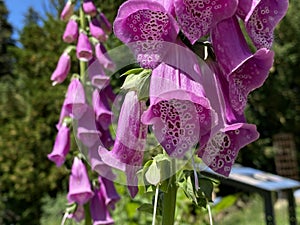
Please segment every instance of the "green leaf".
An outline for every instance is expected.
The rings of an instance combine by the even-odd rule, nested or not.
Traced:
[[[122,89],[130,91],[136,91],[138,96],[138,99],[141,100],[147,100],[149,96],[150,79],[151,71],[152,70],[137,68],[139,69],[133,69],[123,74],[123,75],[127,75],[127,76],[121,88]],[[136,72],[140,72],[138,74],[134,73]]]
[[[145,177],[147,181],[151,184],[156,186],[160,183],[161,177],[161,170],[158,166],[155,160],[154,159],[152,163],[149,167],[145,174]]]
[[[122,74],[121,77],[124,76],[126,76],[132,74],[139,74],[140,73],[145,69],[141,68],[133,68],[135,69],[131,69]]]
[[[152,214],[153,212],[153,208],[152,204],[146,203],[143,204],[139,207],[137,209],[138,211],[145,212]]]

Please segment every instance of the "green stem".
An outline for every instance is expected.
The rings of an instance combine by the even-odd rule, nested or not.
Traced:
[[[79,10],[80,22],[80,28],[85,31],[86,29],[86,24],[85,15],[81,6]],[[86,66],[86,62],[80,61],[80,77],[83,84],[85,83],[85,76]]]
[[[85,219],[85,225],[92,225],[92,221],[90,212],[90,208],[89,203],[88,203],[84,205]],[[86,62],[81,61],[79,62],[80,72],[80,78],[83,85],[85,82],[85,76],[86,66]],[[81,6],[79,10],[80,22],[80,28],[85,31],[86,29],[86,24],[85,15]],[[80,2],[82,3],[82,1]],[[82,4],[80,5],[82,6]]]
[[[162,216],[162,225],[174,225],[175,218],[176,200],[177,193],[176,176],[175,170],[176,168],[175,161],[173,158],[171,167],[172,171],[172,176],[168,179],[170,179],[170,183],[169,184],[167,193],[164,193],[163,200],[162,205],[163,203]]]
[[[88,203],[84,205],[85,219],[85,225],[92,225],[90,210],[89,203]]]

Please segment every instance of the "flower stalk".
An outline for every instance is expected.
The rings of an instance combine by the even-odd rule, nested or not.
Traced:
[[[176,182],[176,163],[175,159],[172,159],[171,162],[171,174],[174,174],[169,178],[169,182],[168,191],[163,195],[162,208],[162,225],[174,225],[175,217],[176,204],[177,190],[178,188]]]

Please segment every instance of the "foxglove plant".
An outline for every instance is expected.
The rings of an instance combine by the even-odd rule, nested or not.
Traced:
[[[208,208],[212,193],[205,192],[208,179],[196,169],[194,158],[199,157],[211,169],[222,176],[228,176],[239,152],[243,147],[259,138],[255,124],[248,124],[244,113],[249,93],[263,85],[273,64],[274,53],[271,49],[275,27],[284,16],[288,7],[288,0],[206,0],[127,0],[120,7],[113,25],[114,35],[130,48],[134,57],[134,66],[130,65],[128,71],[120,68],[109,55],[105,44],[112,30],[112,26],[104,14],[97,9],[93,0],[81,0],[79,16],[73,15],[76,1],[68,0],[61,15],[61,19],[68,22],[63,37],[65,43],[75,43],[63,53],[51,78],[54,84],[64,82],[70,70],[70,55],[75,48],[81,74],[75,74],[70,81],[57,126],[58,133],[53,150],[47,157],[61,167],[69,150],[70,126],[69,121],[73,121],[73,128],[81,153],[75,157],[70,178],[68,201],[78,206],[68,211],[69,217],[79,220],[84,216],[86,224],[114,224],[110,214],[120,197],[114,187],[114,182],[120,178],[113,172],[120,171],[126,175],[126,182],[131,197],[135,197],[139,190],[138,186],[142,182],[148,192],[155,190],[153,224],[155,224],[156,207],[161,207],[163,225],[173,225],[175,220],[176,193],[179,186],[195,204]],[[144,152],[147,147],[147,134],[150,130],[154,133],[161,153],[144,162]],[[125,93],[124,100],[113,92],[111,81],[115,78],[108,75],[123,71],[125,80],[121,88]],[[192,162],[194,170],[190,171],[178,167],[184,159]],[[115,138],[111,133],[114,117],[118,117]],[[91,182],[86,168],[91,168],[90,174],[97,178]],[[113,116],[113,107],[120,111]],[[241,23],[246,32],[242,32]],[[250,38],[245,37],[247,32]]]

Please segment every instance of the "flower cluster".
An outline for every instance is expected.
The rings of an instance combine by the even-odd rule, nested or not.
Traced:
[[[256,140],[259,136],[255,125],[247,123],[244,113],[249,93],[263,85],[273,64],[274,53],[270,49],[272,45],[274,28],[286,13],[288,6],[288,0],[252,0],[171,0],[167,1],[153,0],[129,0],[121,5],[114,23],[114,33],[122,41],[129,46],[141,66],[152,70],[150,86],[150,105],[146,112],[142,115],[141,120],[144,124],[152,125],[156,138],[171,157],[181,158],[191,152],[192,147],[198,144],[199,148],[195,153],[202,159],[205,164],[218,173],[228,176],[240,149],[246,145]],[[209,47],[211,54],[203,57],[207,65],[198,64],[197,56],[190,51],[199,52],[204,45]],[[241,31],[243,25],[250,41],[246,41],[245,34]]]
[[[83,74],[74,74],[70,80],[62,107],[59,121],[56,127],[58,131],[52,152],[48,156],[49,160],[53,161],[58,167],[62,166],[66,160],[67,156],[70,151],[71,130],[72,126],[76,137],[87,150],[86,156],[80,152],[74,157],[69,180],[69,188],[67,199],[71,207],[67,210],[68,216],[78,222],[86,218],[86,208],[91,212],[89,213],[94,224],[113,224],[114,222],[110,215],[110,210],[115,209],[114,205],[120,198],[116,191],[113,182],[105,177],[109,176],[111,178],[114,176],[110,167],[104,164],[98,153],[98,147],[101,146],[108,148],[112,147],[113,141],[109,129],[112,119],[111,105],[114,100],[115,96],[109,83],[109,78],[105,72],[106,69],[110,70],[114,69],[114,64],[106,53],[105,42],[112,30],[112,26],[104,14],[97,8],[92,0],[84,0],[80,6],[79,10],[80,14],[77,16],[76,1],[68,0],[61,14],[60,19],[67,22],[62,38],[63,41],[69,45],[62,54],[51,77],[54,85],[59,84],[65,81],[71,69],[71,55],[74,49],[78,61],[84,65],[81,69],[85,70],[85,64],[89,63],[88,74],[88,78]],[[92,99],[90,102],[85,90],[86,79],[89,79],[93,90]],[[89,167],[86,166],[88,161],[91,166],[92,172],[89,172]]]
[[[240,149],[257,139],[259,135],[254,124],[248,124],[244,114],[249,93],[263,85],[273,64],[274,53],[271,49],[275,27],[286,13],[289,0],[127,0],[120,7],[113,25],[114,34],[129,47],[141,68],[135,68],[124,73],[131,79],[126,79],[122,88],[127,90],[123,100],[114,94],[106,71],[115,71],[116,65],[106,52],[105,44],[112,30],[112,26],[103,13],[96,8],[92,0],[83,0],[80,6],[80,17],[74,14],[76,6],[75,0],[68,0],[60,18],[68,23],[62,38],[69,46],[62,54],[51,77],[54,85],[64,82],[71,69],[71,52],[76,49],[76,56],[80,64],[80,75],[74,75],[70,81],[57,126],[58,132],[53,150],[47,157],[59,166],[63,164],[70,149],[70,129],[71,123],[80,147],[84,147],[86,154],[80,154],[74,158],[69,185],[68,201],[77,207],[68,215],[78,221],[83,218],[86,205],[90,206],[90,213],[94,224],[113,224],[109,209],[114,209],[114,204],[119,198],[111,181],[116,177],[112,168],[125,172],[129,194],[133,197],[138,193],[138,172],[142,167],[148,130],[152,130],[160,145],[169,156],[176,159],[189,159],[195,156],[200,157],[204,163],[214,171],[224,176],[228,176]],[[116,100],[122,103],[118,117],[118,123],[114,140],[111,135],[110,130],[114,116],[111,109]],[[158,171],[154,162],[147,174],[153,184],[158,184],[156,177]],[[92,185],[87,171],[86,162],[90,163],[92,171],[98,172],[96,182]],[[161,165],[168,160],[160,160]]]

